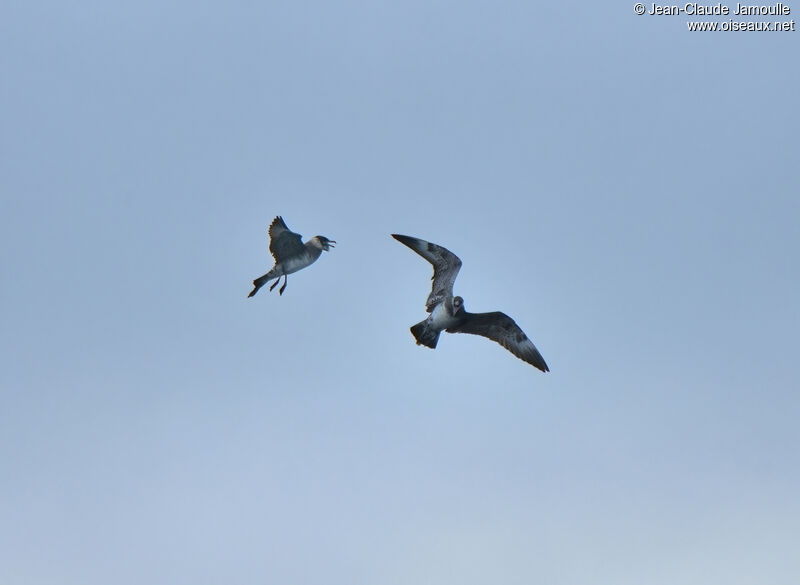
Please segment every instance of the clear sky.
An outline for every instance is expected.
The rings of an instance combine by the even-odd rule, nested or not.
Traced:
[[[629,585],[796,584],[800,576],[800,451],[798,121],[800,32],[687,32],[686,16],[636,16],[632,3],[426,2],[7,2],[0,17],[0,357],[0,582],[15,585],[82,585],[323,583],[327,585],[476,584]],[[435,352],[415,345],[407,327],[423,318],[431,267],[388,234],[410,234],[444,245],[464,261],[455,289],[471,311],[505,310],[532,338],[553,371],[545,375],[482,337],[444,334]],[[276,214],[306,238],[320,233],[339,242],[314,265],[290,277],[284,296],[265,289],[249,300],[252,279],[272,267],[265,230]]]

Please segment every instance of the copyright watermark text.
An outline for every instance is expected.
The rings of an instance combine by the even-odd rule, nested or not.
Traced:
[[[713,4],[704,4],[693,2],[677,5],[658,4],[654,2],[646,4],[637,1],[633,8],[636,15],[665,16],[732,16],[736,17],[751,16],[770,16],[775,17],[791,15],[791,8],[782,2],[769,5],[762,5],[737,3],[733,10],[727,5],[720,2]],[[775,32],[796,30],[794,20],[779,21],[775,20],[753,21],[735,20],[731,18],[726,20],[717,21],[687,22],[688,30],[693,31],[719,31],[723,32],[732,31],[768,31]]]

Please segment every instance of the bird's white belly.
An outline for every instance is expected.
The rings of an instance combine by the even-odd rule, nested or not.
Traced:
[[[439,330],[445,329],[456,323],[456,320],[447,311],[445,307],[445,301],[435,306],[428,320],[430,325]]]
[[[282,263],[283,265],[283,273],[288,275],[304,268],[311,264],[314,261],[309,259],[307,255],[303,254],[302,256],[291,258]]]

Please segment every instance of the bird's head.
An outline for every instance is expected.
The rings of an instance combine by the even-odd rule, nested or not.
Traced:
[[[318,247],[325,251],[329,251],[329,249],[334,247],[336,247],[332,245],[337,241],[331,240],[324,236],[318,235],[313,238]]]
[[[464,310],[464,303],[463,298],[459,296],[455,296],[453,299],[453,313],[454,315]]]

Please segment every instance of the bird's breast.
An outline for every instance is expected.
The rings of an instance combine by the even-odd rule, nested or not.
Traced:
[[[449,312],[447,308],[447,301],[445,300],[435,306],[430,316],[429,321],[431,325],[440,330],[453,326],[458,322]]]
[[[284,274],[291,274],[304,268],[313,263],[314,259],[310,258],[308,254],[304,253],[297,256],[287,259],[282,264],[284,270]]]

